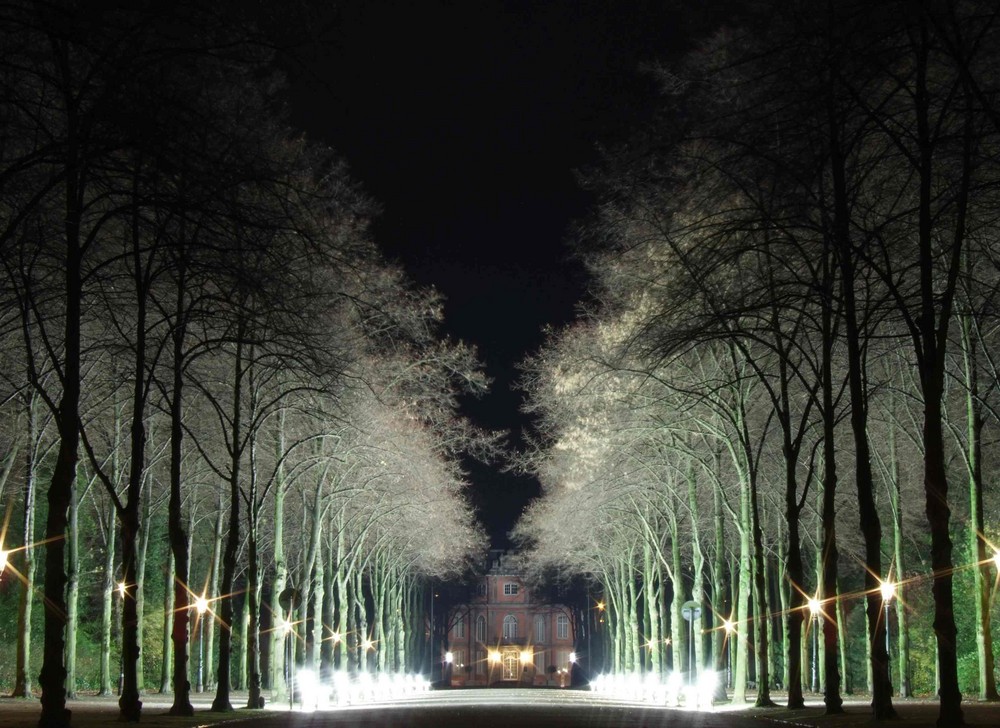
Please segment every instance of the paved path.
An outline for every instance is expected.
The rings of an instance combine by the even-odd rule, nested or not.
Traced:
[[[858,728],[887,725],[891,728],[931,728],[936,725],[937,704],[929,701],[896,700],[900,720],[879,724],[869,719],[867,702],[858,700],[845,703],[846,715],[823,716],[821,700],[814,696],[806,709],[793,711],[782,708],[764,710],[719,706],[709,712],[688,712],[614,700],[581,691],[557,690],[469,690],[434,691],[379,706],[356,706],[313,713],[293,712],[273,704],[261,712],[240,708],[230,713],[213,713],[208,710],[213,694],[193,695],[196,714],[190,718],[176,718],[167,715],[171,697],[152,694],[143,697],[144,705],[141,725],[147,728],[194,728],[222,723],[238,728],[343,728],[385,726],[471,726],[475,728],[569,728],[573,726],[650,728],[664,726],[675,728]],[[70,702],[74,728],[106,728],[117,720],[117,699],[89,697]],[[0,698],[0,728],[36,728],[39,710],[37,701]],[[984,728],[1000,726],[1000,704],[965,703],[966,723]],[[233,706],[245,705],[246,694],[234,693]]]

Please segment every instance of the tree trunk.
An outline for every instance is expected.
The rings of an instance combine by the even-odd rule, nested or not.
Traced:
[[[172,691],[171,677],[173,672],[173,642],[172,638],[173,622],[172,606],[173,602],[174,564],[168,542],[167,550],[164,555],[163,576],[163,607],[164,617],[163,621],[161,649],[162,655],[159,694],[166,694]],[[176,714],[171,707],[171,715]]]
[[[170,448],[168,522],[168,537],[173,563],[174,579],[172,583],[173,600],[172,621],[173,702],[169,711],[171,716],[191,716],[194,712],[190,700],[189,659],[190,599],[190,564],[189,533],[185,532],[182,515],[183,418],[184,352],[187,319],[185,286],[186,271],[184,247],[185,238],[183,229],[178,238],[178,250],[176,258],[177,281],[175,292],[175,305],[172,338],[172,390],[169,402],[170,424]]]
[[[223,530],[225,513],[223,509],[222,497],[220,493],[217,507],[209,579],[209,593],[212,599],[218,599],[221,594],[220,589],[221,567],[224,543]],[[209,619],[204,630],[205,634],[203,678],[204,689],[208,689],[217,682],[217,665],[215,644],[216,626],[216,619]]]
[[[101,649],[99,687],[98,696],[109,696],[113,694],[118,675],[112,678],[111,663],[113,617],[113,602],[117,594],[114,576],[115,566],[116,519],[113,506],[109,505],[104,517],[106,534],[101,597]]]
[[[978,343],[975,323],[970,312],[961,315],[961,327],[965,383],[967,430],[967,451],[966,455],[969,477],[970,527],[968,533],[971,553],[975,554],[977,564],[973,570],[976,617],[976,641],[979,677],[978,684],[980,701],[999,701],[994,668],[993,645],[991,626],[990,594],[991,588],[988,571],[991,560],[983,535],[985,531],[982,464],[982,440],[985,423],[979,394]],[[908,692],[909,686],[905,671],[907,666],[904,660],[903,625],[900,621],[900,668]],[[897,615],[906,614],[901,601],[897,605]],[[966,253],[966,267],[968,267],[968,253]]]
[[[80,542],[79,535],[79,489],[74,479],[71,493],[69,513],[68,558],[66,593],[66,654],[65,658],[66,672],[66,697],[76,700],[76,669],[77,637],[79,614]]]
[[[79,428],[82,283],[81,278],[82,259],[80,222],[83,199],[80,144],[77,134],[76,102],[71,91],[64,87],[64,109],[66,116],[64,207],[65,260],[64,277],[64,313],[62,390],[56,418],[59,438],[58,452],[47,495],[47,505],[44,591],[45,605],[43,659],[39,680],[42,691],[39,728],[65,728],[70,725],[71,713],[66,707],[67,689],[67,661],[65,636],[67,608],[66,537],[77,472]],[[63,83],[69,85],[70,62],[66,45],[62,43],[57,54]]]
[[[23,582],[18,605],[18,623],[15,672],[15,683],[12,696],[25,698],[32,697],[32,681],[30,660],[31,652],[31,624],[35,577],[35,560],[34,549],[35,533],[36,467],[41,434],[39,430],[35,405],[35,396],[29,394],[27,402],[27,420],[25,470],[23,493],[23,522],[24,545],[22,556],[22,572]],[[13,451],[10,456],[10,465],[16,459]]]
[[[839,598],[838,576],[839,560],[836,532],[836,498],[837,474],[835,438],[837,413],[834,405],[832,363],[834,340],[833,326],[834,278],[830,251],[824,250],[822,271],[824,300],[821,322],[822,332],[821,380],[822,400],[821,412],[823,427],[823,467],[821,520],[822,526],[821,555],[822,561],[820,600],[824,610],[823,633],[825,667],[824,700],[827,716],[842,713],[841,681],[846,679],[846,666],[845,631],[843,625],[843,608]],[[844,665],[844,674],[838,667]]]

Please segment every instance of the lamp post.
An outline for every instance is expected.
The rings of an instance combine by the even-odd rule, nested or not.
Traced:
[[[283,617],[279,617],[279,628],[283,642],[284,662],[285,664],[284,675],[289,697],[289,709],[292,710],[294,706],[294,687],[292,683],[292,669],[293,661],[290,655],[290,642],[288,638],[291,631],[291,610],[287,619]]]
[[[731,688],[732,682],[732,653],[730,643],[730,638],[737,628],[735,624],[730,618],[724,618],[722,624],[725,634],[725,650],[726,672],[726,686]]]
[[[197,679],[197,692],[204,692],[204,641],[205,621],[204,616],[208,608],[208,602],[203,593],[195,602],[195,608],[198,615],[200,625],[199,646],[199,655]]]
[[[117,693],[121,697],[124,677],[124,671],[123,654],[124,646],[122,643],[119,653],[119,676]],[[127,586],[123,581],[117,584],[117,590],[122,600],[122,611],[124,608],[124,601],[127,595]],[[124,637],[122,625],[122,619],[118,619],[122,642],[124,642]]]
[[[821,611],[821,603],[818,598],[814,597],[808,600],[807,605],[814,623],[812,624],[813,638],[812,678],[811,682],[814,689],[818,690],[819,686],[818,671],[818,628],[817,619]]]
[[[880,583],[880,590],[884,606],[885,618],[886,648],[888,658],[890,647],[889,624],[889,606],[891,601],[895,595],[896,591],[896,584],[891,581],[884,581]]]

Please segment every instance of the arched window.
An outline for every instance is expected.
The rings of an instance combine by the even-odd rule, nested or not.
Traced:
[[[487,626],[486,617],[482,615],[477,617],[476,624],[476,639],[480,642],[486,642],[487,636]]]
[[[556,621],[557,631],[557,639],[564,640],[569,638],[569,620],[567,615],[563,614],[559,614]]]
[[[545,636],[546,631],[545,626],[545,617],[541,615],[535,616],[535,643],[543,643],[546,641]]]
[[[506,615],[503,621],[503,638],[506,640],[517,640],[517,619],[512,615]]]
[[[464,616],[458,616],[455,625],[454,630],[454,634],[456,638],[465,638],[465,623]]]

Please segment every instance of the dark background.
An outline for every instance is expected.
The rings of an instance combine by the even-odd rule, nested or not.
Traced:
[[[565,325],[586,293],[586,271],[568,255],[570,224],[585,214],[590,201],[577,184],[574,170],[597,161],[599,144],[611,144],[644,121],[655,99],[655,83],[639,69],[644,62],[677,56],[697,28],[711,22],[703,8],[693,17],[691,2],[494,2],[426,0],[422,2],[352,0],[305,12],[306,33],[289,46],[282,63],[289,77],[292,123],[333,148],[348,161],[352,174],[383,209],[375,224],[376,239],[389,258],[399,261],[418,284],[434,286],[446,297],[446,334],[476,346],[494,382],[490,395],[464,404],[464,412],[483,427],[510,429],[514,445],[530,422],[519,410],[523,396],[516,390],[517,362],[543,342],[543,327]],[[495,546],[507,546],[506,534],[539,486],[535,480],[470,462],[471,498]],[[271,7],[272,22],[281,23],[277,4]]]

